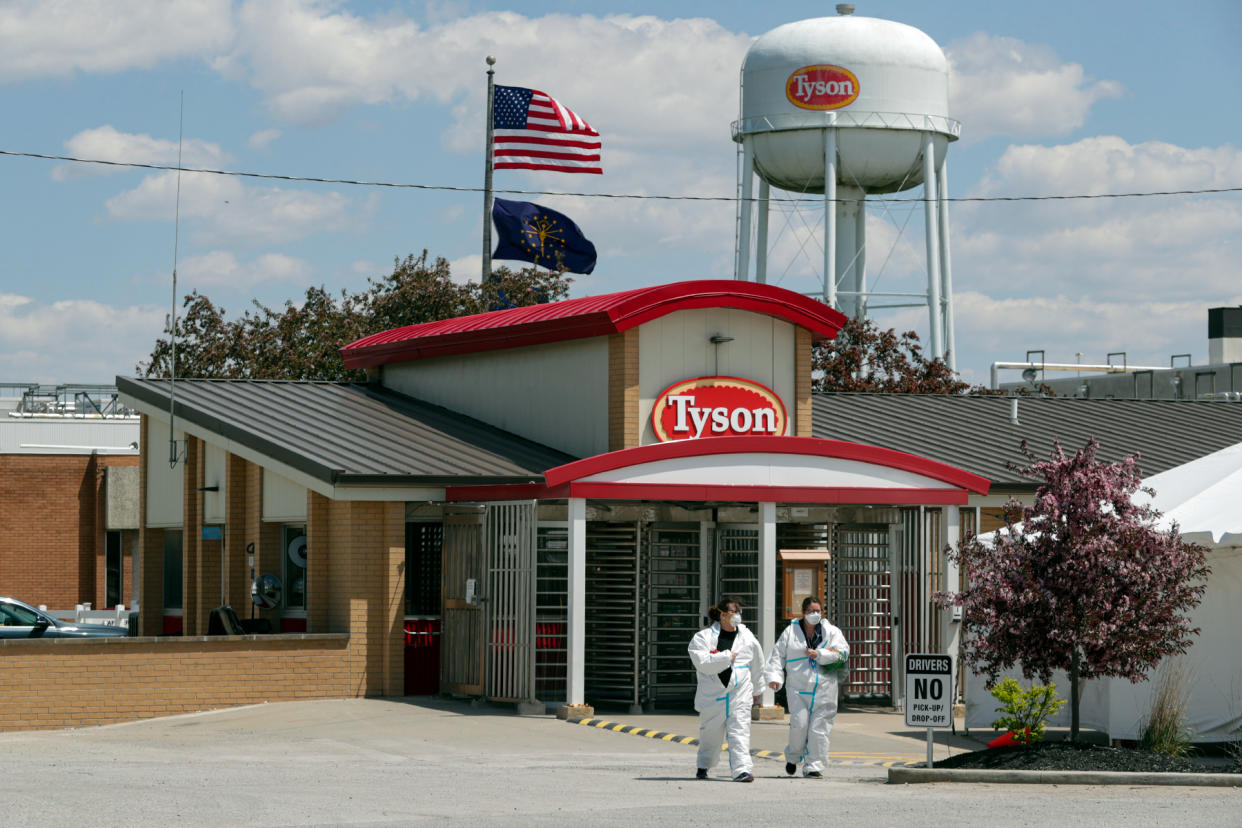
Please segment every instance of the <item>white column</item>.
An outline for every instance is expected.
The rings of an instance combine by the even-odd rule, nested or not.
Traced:
[[[960,608],[953,608],[942,613],[942,634],[941,639],[944,643],[946,653],[954,657],[956,667],[960,667],[957,663],[960,652],[961,622],[953,619],[960,618]],[[960,515],[961,507],[947,506],[944,510],[944,535],[941,548],[945,545],[956,547],[960,539],[961,519]],[[946,559],[944,563],[944,589],[949,592],[957,592],[960,588],[960,573],[958,567]]]
[[[837,137],[835,128],[826,128],[825,133],[824,151],[825,155],[825,171],[824,186],[825,190],[824,217],[825,234],[824,239],[824,276],[823,299],[825,303],[834,308],[838,307],[836,292],[836,259],[837,213],[836,207],[837,193]]]
[[[953,300],[949,235],[948,191],[947,178],[947,153],[939,168],[937,184],[939,216],[939,239],[941,264],[944,346],[948,354],[948,364],[951,369],[956,370],[956,354],[954,330]]]
[[[928,301],[930,325],[928,354],[933,358],[944,356],[941,338],[941,292],[939,246],[939,233],[937,217],[935,161],[934,153],[933,132],[924,133],[923,156],[926,254],[928,278]]]
[[[567,640],[567,688],[566,701],[568,705],[584,705],[585,655],[585,607],[586,511],[584,498],[568,498],[568,617]]]
[[[753,183],[754,174],[753,147],[749,137],[744,136],[742,144],[743,148],[741,175],[740,209],[735,276],[736,280],[749,280],[749,256],[751,241]]]
[[[771,652],[775,642],[776,616],[776,597],[775,582],[777,574],[776,523],[776,504],[772,502],[759,503],[759,554],[758,613],[760,624],[760,641],[765,659]],[[761,705],[766,706],[774,705],[774,692],[765,685],[762,692]]]
[[[760,178],[759,189],[757,239],[755,257],[755,282],[760,283],[765,283],[768,246],[769,214],[770,186],[766,179]]]

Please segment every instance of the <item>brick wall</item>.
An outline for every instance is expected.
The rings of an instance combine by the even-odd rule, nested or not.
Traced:
[[[639,407],[639,339],[637,327],[609,336],[609,382],[608,386],[609,452],[639,445],[641,426],[638,415]]]
[[[235,638],[125,638],[88,640],[0,641],[0,731],[88,726],[267,702],[348,697],[354,695],[348,635],[239,637]]]
[[[0,455],[0,593],[57,609],[70,609],[77,603],[90,602],[97,607],[104,607],[103,572],[104,545],[103,526],[104,471],[108,465],[137,465],[138,457],[83,455],[8,455]]]
[[[810,331],[798,326],[795,330],[795,378],[794,425],[788,432],[795,436],[809,437],[813,436],[812,414],[813,410],[812,395],[812,339]]]

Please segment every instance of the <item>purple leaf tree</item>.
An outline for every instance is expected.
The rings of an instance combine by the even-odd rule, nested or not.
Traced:
[[[1012,501],[1005,508],[1006,526],[997,532],[992,545],[970,536],[946,554],[960,566],[966,587],[958,593],[937,593],[936,600],[943,607],[962,607],[965,663],[995,682],[1001,671],[1020,665],[1024,677],[1048,683],[1054,670],[1067,670],[1071,685],[1071,740],[1078,740],[1081,680],[1114,675],[1138,683],[1165,657],[1186,652],[1200,629],[1191,627],[1186,612],[1200,603],[1209,573],[1202,547],[1182,541],[1176,526],[1162,531],[1155,526],[1160,513],[1131,499],[1141,480],[1135,455],[1114,463],[1098,460],[1095,439],[1068,458],[1057,442],[1048,460],[1037,460],[1024,441],[1021,447],[1030,464],[1013,470],[1041,480],[1031,507]]]

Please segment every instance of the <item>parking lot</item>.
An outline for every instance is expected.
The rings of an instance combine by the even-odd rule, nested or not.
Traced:
[[[967,785],[888,785],[881,760],[924,757],[922,734],[905,731],[900,714],[844,711],[833,734],[834,763],[824,780],[788,779],[780,761],[757,760],[755,785],[729,783],[723,771],[707,783],[693,780],[695,747],[542,717],[520,717],[503,708],[438,699],[414,698],[402,700],[352,700],[273,704],[88,729],[0,734],[0,748],[8,759],[0,786],[0,809],[12,824],[36,826],[87,822],[100,825],[408,825],[412,824],[675,825],[718,823],[794,823],[848,820],[860,825],[995,824],[1034,825],[1073,821],[1100,825],[1235,824],[1240,792],[1229,789]],[[659,731],[698,735],[691,715],[619,716],[614,720]],[[784,746],[784,724],[755,724],[754,747]],[[941,733],[936,755],[974,746],[960,735],[951,749]]]

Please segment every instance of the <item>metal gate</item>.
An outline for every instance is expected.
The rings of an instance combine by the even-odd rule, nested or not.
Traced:
[[[762,621],[758,612],[759,590],[759,528],[754,525],[740,525],[720,524],[716,531],[717,592],[711,596],[712,601],[727,596],[738,598],[746,610],[743,617],[747,619],[746,624],[760,641],[764,641],[761,631]]]
[[[841,694],[847,697],[864,698],[891,697],[893,692],[892,579],[888,523],[834,526],[831,563],[831,597],[830,618],[842,631],[850,645],[849,674]]]
[[[635,707],[639,702],[639,568],[638,561],[639,525],[636,521],[614,522],[591,521],[586,524],[586,597],[590,607],[585,620],[585,694],[587,702],[622,703]]]
[[[702,576],[700,562],[701,548],[699,523],[689,524],[652,524],[648,527],[646,544],[643,555],[645,576],[644,609],[646,652],[643,664],[645,677],[644,700],[653,707],[692,703],[697,685],[696,677],[690,666],[687,650],[688,643],[700,627]]]
[[[494,701],[531,702],[535,700],[536,501],[489,503],[485,513],[484,549],[487,559],[487,585],[483,598],[486,609],[487,628],[485,670],[487,698]]]
[[[536,697],[543,702],[566,701],[567,673],[568,571],[568,524],[564,522],[539,522],[537,532],[536,569],[536,630],[535,683]]]
[[[441,575],[442,576],[441,689],[446,693],[481,695],[483,688],[483,613],[479,596],[484,574],[484,565],[482,549],[484,509],[481,505],[445,511]]]

